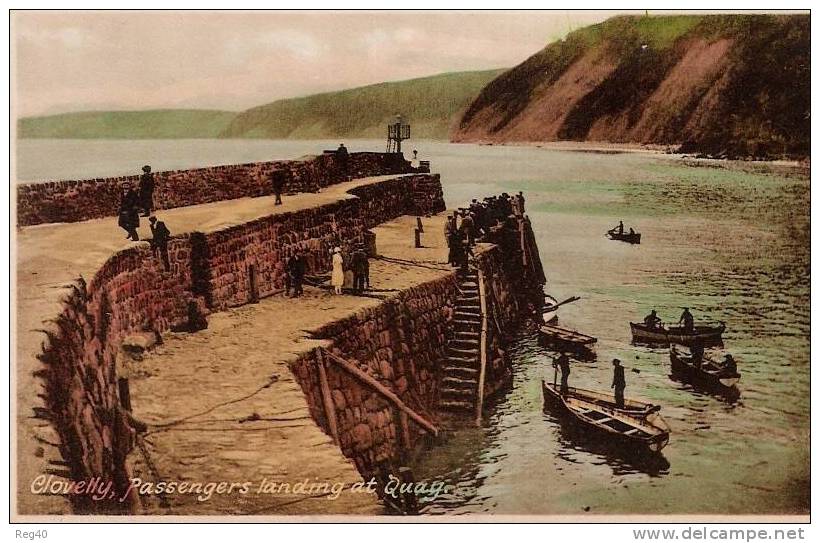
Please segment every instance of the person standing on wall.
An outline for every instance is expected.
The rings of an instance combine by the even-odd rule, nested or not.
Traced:
[[[342,294],[342,288],[344,284],[344,261],[341,252],[341,248],[337,246],[333,249],[331,282],[337,295]]]
[[[149,219],[152,236],[151,245],[155,252],[158,252],[163,263],[165,271],[170,271],[170,265],[168,251],[168,244],[171,234],[169,230],[163,221],[159,221],[156,216],[151,216]]]
[[[151,168],[148,164],[142,167],[143,174],[140,176],[139,187],[139,202],[143,212],[143,216],[149,216],[153,208],[153,194],[155,186],[153,175],[151,172]]]
[[[336,151],[336,158],[339,162],[340,169],[344,178],[347,179],[349,174],[348,170],[349,162],[349,154],[347,149],[344,144],[345,143],[341,143]]]
[[[274,170],[271,176],[271,180],[275,197],[275,205],[282,205],[282,200],[281,196],[286,183],[285,172],[281,170]]]
[[[118,213],[118,225],[125,230],[128,234],[125,238],[134,241],[139,241],[139,236],[137,232],[139,225],[139,196],[129,183],[125,183],[123,187]]]

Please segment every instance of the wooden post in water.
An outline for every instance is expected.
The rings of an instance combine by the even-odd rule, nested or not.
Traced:
[[[487,338],[488,326],[486,296],[483,271],[479,267],[478,272],[478,282],[481,312],[482,314],[480,344],[480,364],[476,408],[476,425],[480,427],[481,423],[484,397],[484,387],[487,359]]]
[[[330,389],[324,362],[323,350],[321,348],[316,350],[317,356],[317,363],[320,380],[324,409],[330,432],[335,444],[339,444],[338,428],[335,407]]]

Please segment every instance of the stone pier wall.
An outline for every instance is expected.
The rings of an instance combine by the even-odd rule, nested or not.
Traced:
[[[276,170],[285,171],[287,180],[285,190],[289,192],[313,192],[323,187],[350,179],[378,175],[411,172],[410,164],[400,154],[363,152],[350,154],[345,169],[333,153],[290,160],[216,166],[196,169],[154,172],[155,187],[154,202],[157,209],[167,209],[246,197],[257,197],[272,194],[271,173]],[[139,175],[95,179],[46,181],[17,185],[17,225],[22,226],[56,222],[76,222],[116,215],[123,187],[127,182],[136,188],[139,181]]]
[[[329,324],[316,331],[317,337],[328,341],[326,349],[354,364],[396,395],[409,407],[434,424],[438,424],[437,408],[439,372],[451,330],[450,322],[459,291],[455,271],[444,278],[422,284],[406,291],[376,307],[365,310],[349,318]],[[414,448],[425,433],[415,422],[410,422],[409,439],[403,437],[399,413],[394,404],[379,392],[330,361],[325,363],[342,453],[353,460],[363,477],[368,478],[384,464],[390,465],[401,461],[403,455]],[[503,351],[510,337],[523,318],[530,314],[529,304],[540,304],[534,292],[541,292],[543,283],[537,279],[527,288],[521,283],[528,279],[520,263],[520,253],[506,254],[501,246],[494,245],[478,254],[476,261],[485,278],[489,322],[488,359],[486,370],[485,398],[504,388],[512,376],[510,361]],[[331,433],[322,392],[318,365],[321,354],[318,349],[292,363],[292,368],[306,395],[313,419],[327,434]]]
[[[173,237],[169,244],[170,270],[166,271],[146,242],[114,254],[88,283],[80,279],[64,300],[62,312],[47,326],[41,357],[44,366],[37,374],[44,379],[46,391],[43,408],[35,414],[51,421],[60,439],[58,445],[68,471],[65,475],[76,481],[98,477],[115,482],[115,492],[123,493],[128,484],[125,457],[133,445],[134,432],[120,403],[118,388],[117,355],[123,340],[129,335],[149,330],[159,334],[187,321],[189,302],[195,302],[204,313],[246,303],[251,300],[250,271],[253,265],[257,294],[261,297],[272,293],[284,283],[284,262],[296,249],[306,253],[310,274],[330,271],[329,248],[343,241],[362,240],[368,228],[406,214],[431,214],[445,209],[438,176],[413,175],[371,183],[355,188],[356,194],[336,203],[291,213],[272,215],[252,222],[211,233],[192,233]],[[80,494],[72,500],[77,513],[119,513],[125,505],[113,500],[94,501]]]

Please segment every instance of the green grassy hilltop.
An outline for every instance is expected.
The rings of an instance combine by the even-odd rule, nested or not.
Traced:
[[[128,139],[214,138],[224,131],[236,114],[235,112],[212,110],[149,110],[145,111],[102,111],[80,112],[46,116],[21,118],[18,122],[18,138]]]

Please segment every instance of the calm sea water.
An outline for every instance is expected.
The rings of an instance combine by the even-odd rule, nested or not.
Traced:
[[[618,356],[629,369],[627,394],[659,403],[674,432],[661,460],[649,463],[629,461],[574,438],[542,405],[540,379],[552,377],[552,364],[530,335],[522,334],[511,349],[516,372],[511,389],[494,400],[481,427],[456,431],[444,444],[424,453],[414,467],[418,479],[448,481],[453,490],[424,507],[429,514],[498,513],[516,514],[689,513],[795,513],[809,510],[809,381],[810,285],[809,180],[798,176],[748,172],[729,162],[718,168],[687,166],[672,157],[640,153],[601,154],[528,148],[457,145],[421,141],[410,143],[441,175],[449,207],[489,194],[524,190],[548,280],[548,292],[559,299],[578,294],[582,300],[559,310],[560,323],[598,337],[598,362],[574,364],[571,385],[606,390],[611,382],[611,359]],[[17,180],[90,177],[136,173],[144,162],[163,169],[296,157],[336,147],[339,141],[73,141],[25,140],[17,150]],[[667,352],[631,346],[628,321],[642,318],[653,307],[665,321],[676,321],[683,306],[689,306],[697,318],[728,323],[724,346],[739,361],[741,397],[734,402],[700,393],[670,379]],[[620,219],[643,234],[642,245],[633,246],[607,240],[602,234]],[[348,141],[351,150],[382,150],[382,141]]]

